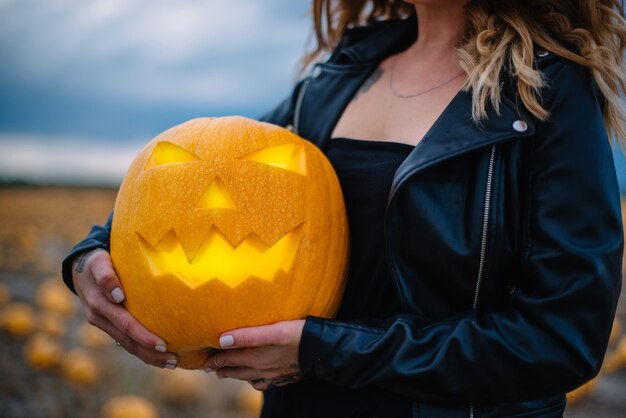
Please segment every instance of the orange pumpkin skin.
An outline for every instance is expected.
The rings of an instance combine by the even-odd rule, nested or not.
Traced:
[[[229,330],[303,318],[307,315],[333,317],[337,311],[344,288],[348,249],[348,228],[341,188],[331,165],[319,149],[284,128],[239,117],[195,119],[166,131],[147,144],[130,166],[117,196],[111,235],[111,257],[126,294],[125,306],[144,326],[167,341],[167,350],[179,354],[178,367],[198,368],[203,365],[208,347],[219,347],[219,336]]]

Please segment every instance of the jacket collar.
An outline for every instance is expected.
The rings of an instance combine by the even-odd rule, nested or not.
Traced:
[[[388,56],[406,49],[415,41],[417,34],[417,21],[415,15],[402,20],[389,20],[376,22],[368,26],[352,28],[346,31],[330,61],[338,63],[369,64],[376,64]]]
[[[516,106],[503,94],[499,114],[490,106],[487,110],[487,119],[477,123],[472,118],[472,96],[470,91],[460,91],[451,101],[429,130],[396,171],[391,189],[392,195],[408,177],[422,170],[468,152],[510,140],[518,139],[534,135],[535,127],[527,113]]]

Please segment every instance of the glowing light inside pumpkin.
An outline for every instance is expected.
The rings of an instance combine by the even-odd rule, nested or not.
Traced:
[[[217,176],[211,183],[201,198],[198,207],[208,209],[236,209],[236,206],[221,180]]]
[[[288,272],[295,258],[300,243],[302,224],[285,235],[273,245],[269,246],[254,234],[250,234],[236,246],[232,245],[217,229],[213,228],[201,248],[192,260],[188,259],[174,231],[170,230],[155,247],[151,246],[141,235],[137,234],[140,245],[155,276],[173,273],[193,288],[213,279],[219,280],[233,288],[252,276],[268,281],[272,281],[278,271],[282,270]]]
[[[145,168],[148,170],[155,167],[166,164],[191,162],[201,160],[196,155],[172,143],[163,141],[156,144],[149,158]]]
[[[248,160],[255,161],[275,167],[292,171],[305,176],[307,172],[306,165],[306,158],[303,146],[289,143],[271,147],[257,151],[242,158]]]

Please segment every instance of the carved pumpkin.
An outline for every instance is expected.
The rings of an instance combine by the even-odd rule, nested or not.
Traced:
[[[341,189],[330,163],[316,147],[283,128],[239,117],[195,119],[166,131],[149,143],[135,159],[125,177],[116,200],[111,239],[111,256],[126,293],[125,307],[147,328],[167,341],[169,350],[179,354],[178,367],[195,368],[202,365],[207,347],[218,347],[220,333],[241,327],[261,325],[313,315],[327,317],[335,315],[343,291],[348,245],[348,229]]]

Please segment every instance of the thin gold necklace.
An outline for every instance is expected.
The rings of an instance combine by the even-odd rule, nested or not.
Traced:
[[[420,96],[426,94],[435,90],[451,82],[459,77],[465,73],[462,72],[447,80],[435,86],[422,91],[416,92],[418,93],[405,94],[398,92],[393,86],[393,81],[395,69],[398,58],[398,56],[396,56],[393,61],[389,81],[389,87],[392,92],[396,97],[401,98],[411,98]]]

